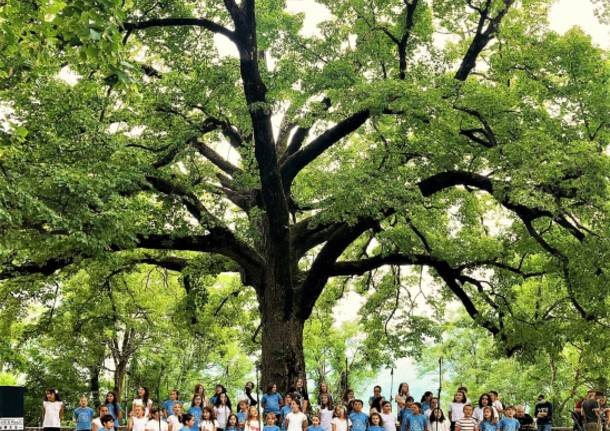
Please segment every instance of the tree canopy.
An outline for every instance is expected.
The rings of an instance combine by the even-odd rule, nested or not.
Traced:
[[[458,300],[470,318],[492,335],[507,355],[526,355],[533,350],[558,351],[566,342],[599,343],[610,325],[608,173],[608,127],[610,68],[606,54],[578,27],[560,35],[547,29],[548,0],[319,0],[330,14],[313,35],[303,31],[304,14],[291,14],[282,0],[167,1],[135,0],[7,0],[0,11],[0,99],[5,120],[0,136],[0,271],[3,314],[16,315],[23,306],[59,297],[62,307],[74,307],[88,317],[82,325],[112,338],[112,328],[98,326],[97,317],[116,307],[121,338],[131,323],[139,337],[150,336],[131,320],[150,306],[163,308],[162,290],[138,291],[142,302],[110,295],[103,281],[133,275],[152,265],[177,274],[184,291],[184,308],[193,312],[182,324],[197,332],[198,317],[208,298],[209,278],[233,272],[256,301],[254,315],[241,330],[254,340],[245,352],[261,352],[262,380],[286,388],[306,372],[302,330],[326,290],[354,289],[366,298],[362,314],[371,342],[400,355],[439,333],[434,323],[441,318],[447,301]],[[78,324],[77,314],[64,315],[56,330],[64,332]],[[427,274],[442,286],[431,295],[420,283]],[[417,316],[414,305],[423,301],[435,312]],[[82,284],[92,289],[73,297],[69,290]],[[77,354],[107,354],[93,347]],[[234,46],[237,56],[218,47]]]

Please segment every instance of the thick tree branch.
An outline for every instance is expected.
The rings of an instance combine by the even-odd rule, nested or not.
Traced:
[[[253,275],[258,274],[264,269],[264,263],[260,256],[246,244],[235,237],[232,232],[227,229],[221,228],[211,228],[209,234],[203,235],[191,235],[183,237],[177,237],[167,234],[141,234],[137,236],[136,247],[157,250],[174,250],[216,253],[230,258],[247,271]]]
[[[311,218],[308,218],[292,225],[291,228],[292,242],[295,248],[294,258],[298,261],[309,250],[327,241],[337,230],[347,227],[347,223],[342,222],[319,223],[310,228],[312,222]]]
[[[10,263],[2,264],[2,269],[0,272],[0,280],[39,274],[45,276],[49,276],[75,262],[74,257],[63,257],[61,258],[50,258],[49,260],[42,262],[25,262],[19,265],[17,265]]]
[[[244,139],[238,130],[227,120],[223,120],[209,115],[206,110],[198,106],[195,107],[200,110],[205,114],[209,116],[204,120],[200,129],[202,133],[206,133],[216,129],[220,129],[222,133],[228,141],[232,147],[238,150],[244,146]]]
[[[164,194],[177,198],[187,209],[198,222],[204,226],[213,225],[220,225],[221,221],[208,210],[197,197],[195,194],[187,190],[181,186],[164,179],[156,176],[149,175],[145,178],[152,186],[156,190]]]
[[[570,234],[580,241],[584,241],[585,235],[565,218],[561,215],[557,215],[547,210],[534,207],[530,207],[513,201],[500,189],[502,184],[498,182],[494,183],[490,178],[479,174],[463,171],[448,171],[433,175],[421,181],[418,186],[423,196],[428,197],[445,189],[459,185],[474,187],[487,192],[494,197],[506,208],[516,213],[526,225],[536,219],[543,217],[548,217],[556,221],[558,224],[567,229]]]
[[[347,136],[356,130],[366,122],[370,117],[370,111],[366,109],[354,114],[327,130],[307,145],[289,157],[282,165],[282,176],[285,191],[289,191],[292,183],[294,179],[300,171],[334,144]]]
[[[297,127],[290,140],[285,150],[281,153],[280,164],[284,164],[287,158],[288,158],[301,149],[302,146],[309,134],[312,126],[304,127],[300,126]],[[326,96],[321,102],[323,112],[327,112],[331,106],[331,100]],[[314,121],[318,118],[314,117]],[[291,129],[295,127],[293,125]],[[288,136],[285,137],[288,139]]]
[[[138,22],[129,22],[123,23],[122,27],[126,32],[130,33],[137,30],[142,30],[155,27],[176,27],[193,26],[203,28],[214,33],[222,34],[234,42],[236,42],[237,38],[236,33],[213,21],[206,18],[197,18],[177,17],[175,18],[161,18]]]
[[[383,256],[380,255],[369,258],[356,261],[348,261],[336,262],[330,269],[330,273],[334,276],[361,275],[367,272],[385,265],[423,265],[433,268],[463,305],[465,309],[473,320],[477,320],[485,328],[494,335],[500,334],[500,328],[488,319],[483,317],[481,313],[461,284],[460,281],[464,276],[447,262],[443,260],[433,256],[425,254],[416,254],[394,253]]]
[[[403,0],[405,7],[405,30],[398,44],[399,62],[399,79],[404,80],[406,76],[407,60],[407,47],[413,30],[415,12],[418,4],[418,0]]]
[[[229,175],[234,176],[239,173],[241,173],[241,169],[240,169],[225,159],[221,156],[214,150],[207,145],[195,139],[193,141],[193,145],[196,150],[200,154],[212,163],[217,167]]]
[[[497,34],[501,22],[515,0],[503,0],[503,6],[493,18],[489,16],[493,2],[490,0],[486,0],[485,4],[482,8],[478,9],[479,15],[479,21],[475,35],[461,63],[459,68],[454,77],[456,80],[463,81],[467,78],[476,65],[476,60],[481,52],[487,45]],[[485,28],[485,22],[488,22],[487,26]]]
[[[290,257],[289,233],[288,229],[289,215],[288,201],[284,192],[271,121],[271,108],[267,100],[267,89],[262,79],[259,67],[259,54],[257,44],[255,2],[250,0],[244,0],[239,8],[233,0],[226,0],[225,5],[232,17],[236,28],[237,44],[240,54],[240,69],[246,101],[248,106],[254,137],[254,152],[258,167],[261,184],[261,195],[268,224],[270,241],[268,250],[274,257],[273,262],[277,259],[283,260]],[[290,271],[285,264],[277,270],[290,285]]]
[[[287,148],[288,144],[288,140],[291,132],[297,125],[289,121],[288,112],[283,117],[279,129],[276,145],[278,155],[283,155]]]
[[[317,300],[325,286],[330,276],[330,271],[337,260],[345,250],[351,244],[361,235],[369,229],[375,229],[379,227],[379,220],[372,218],[364,218],[356,224],[352,225],[345,224],[334,231],[326,243],[316,257],[305,279],[300,288],[296,297],[297,302],[297,316],[305,319],[309,317]]]

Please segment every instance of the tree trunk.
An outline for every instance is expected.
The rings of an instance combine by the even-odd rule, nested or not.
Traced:
[[[100,372],[100,367],[96,365],[89,367],[90,375],[89,383],[90,387],[90,390],[95,409],[97,411],[100,405],[100,384],[99,380]]]
[[[264,291],[264,297],[260,304],[262,328],[261,383],[261,388],[264,392],[268,384],[277,384],[279,392],[284,393],[296,384],[296,380],[300,377],[305,379],[305,365],[303,343],[303,331],[305,320],[295,317],[295,313],[286,308],[286,301],[292,298],[286,298],[287,288],[270,283]]]
[[[124,379],[126,373],[127,365],[127,360],[122,360],[115,364],[114,381],[114,385],[113,390],[117,395],[118,398],[121,399]]]

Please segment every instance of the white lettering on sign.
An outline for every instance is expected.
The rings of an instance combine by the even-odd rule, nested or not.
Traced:
[[[9,418],[5,417],[0,419],[0,431],[24,430],[24,418]]]

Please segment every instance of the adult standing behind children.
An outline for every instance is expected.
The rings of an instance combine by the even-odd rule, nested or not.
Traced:
[[[490,391],[489,392],[489,396],[491,400],[491,404],[497,413],[498,417],[504,414],[504,407],[501,401],[500,401],[498,392],[494,390]]]
[[[552,427],[553,405],[545,399],[544,395],[540,394],[538,398],[538,401],[535,406],[534,414],[536,421],[538,431],[551,431]]]
[[[384,400],[384,398],[382,394],[382,390],[381,386],[377,385],[376,385],[373,390],[373,394],[369,399],[369,404],[370,412],[380,412],[381,410],[381,405]]]
[[[307,390],[304,379],[300,377],[296,380],[295,386],[288,391],[293,394],[293,398],[299,403],[302,412],[307,412],[309,408],[309,398]]]
[[[331,404],[334,402],[332,395],[329,391],[327,383],[323,382],[319,384],[317,401],[319,406],[322,405],[322,397],[325,396],[327,397]]]
[[[492,401],[490,395],[485,393],[479,397],[478,405],[474,408],[473,412],[473,416],[480,424],[484,420],[483,416],[483,412],[484,408],[489,407],[492,409],[493,417],[496,421],[499,417],[498,412],[492,405]]]
[[[215,392],[213,396],[209,399],[209,404],[210,406],[214,406],[219,398],[220,394],[225,393],[227,392],[225,387],[221,384],[217,384],[215,387]]]
[[[248,405],[249,406],[253,406],[257,405],[258,401],[254,398],[253,392],[255,387],[254,383],[250,381],[248,381],[245,385],[244,390],[244,394],[240,401],[243,400],[247,401]]]
[[[397,413],[398,416],[400,416],[401,410],[406,407],[405,406],[407,397],[410,395],[409,392],[410,391],[408,383],[404,382],[400,384],[398,388],[398,392],[395,397],[396,403],[398,408]]]
[[[131,414],[133,415],[136,406],[142,406],[145,417],[148,417],[150,410],[153,406],[153,402],[149,395],[149,391],[147,387],[138,387],[138,395],[132,402],[132,409]]]
[[[598,400],[603,394],[593,391],[589,391],[587,399],[582,403],[582,410],[583,422],[585,426],[585,431],[598,431],[600,422],[600,405]]]
[[[200,396],[202,400],[202,405],[201,403],[202,408],[206,407],[208,405],[208,401],[206,397],[205,390],[204,386],[200,383],[199,383],[195,385],[195,386],[193,394],[193,398],[196,396]]]
[[[534,419],[530,415],[525,412],[525,407],[522,405],[517,405],[515,408],[515,417],[519,422],[520,426],[519,431],[531,431],[534,427]]]

